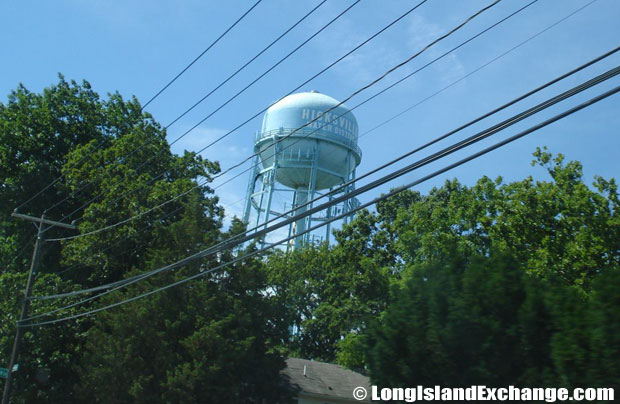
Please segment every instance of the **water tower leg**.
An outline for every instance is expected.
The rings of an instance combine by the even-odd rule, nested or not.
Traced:
[[[291,205],[291,209],[293,209],[296,207],[297,192],[295,190],[293,193],[293,197]],[[290,238],[293,233],[295,225],[294,222],[289,225],[288,232],[288,238]],[[290,240],[287,244],[287,252],[289,252],[290,251],[293,244],[292,244]],[[292,214],[294,216],[295,212],[294,209]]]
[[[264,226],[265,228],[269,225],[267,223],[269,220],[270,213],[273,197],[275,186],[275,169],[269,172],[268,182],[269,190],[265,212]]]
[[[345,212],[349,212],[353,207],[353,199],[350,199],[345,201]],[[356,172],[354,169],[349,176],[348,182],[349,181],[353,181],[356,177]],[[348,193],[355,189],[355,187],[354,182],[347,187],[346,192]],[[353,215],[349,215],[344,218],[345,223],[347,223],[353,219]]]
[[[326,240],[329,245],[329,243],[331,226],[331,222],[328,222],[331,217],[332,207],[328,207],[327,210],[326,217],[328,221],[326,226]],[[333,189],[333,186],[329,191],[330,193],[328,197],[328,201],[331,202],[333,198],[333,196],[331,193]]]
[[[349,200],[344,199],[343,204],[343,213],[347,213],[349,210]],[[346,166],[348,168],[350,167],[351,157],[351,152],[347,153]],[[345,186],[344,193],[348,194],[351,188],[351,185]],[[347,225],[349,217],[350,216],[345,216],[343,219],[343,224]],[[352,179],[352,175],[350,173],[345,180],[345,183],[349,181]]]
[[[306,198],[306,202],[313,200],[315,196],[316,192],[316,184],[318,172],[319,148],[319,142],[317,139],[313,148],[313,160],[311,172],[310,181],[308,185],[308,193]],[[312,216],[305,217],[305,228],[310,228],[312,225]],[[303,236],[303,240],[310,241],[310,233]],[[309,204],[306,209],[312,208],[313,204]]]
[[[260,197],[257,206],[257,214],[255,226],[257,227],[260,225],[261,221],[261,216],[263,204],[264,197],[266,190],[265,191],[264,174],[265,176],[264,172],[261,176],[261,186]]]
[[[255,188],[256,178],[258,174],[259,157],[257,155],[253,160],[253,167],[250,173],[250,177],[247,190],[246,197],[246,201],[244,210],[243,221],[246,225],[249,224],[250,217],[252,205],[251,201]]]
[[[300,214],[306,211],[307,206],[302,206],[301,205],[305,204],[308,200],[308,194],[309,194],[307,189],[298,189],[296,192],[296,197],[295,206],[300,206],[300,208],[295,211],[295,214]],[[302,218],[295,222],[295,234],[299,234],[303,233],[306,229],[306,218]],[[295,238],[295,247],[298,248],[302,245],[304,240],[306,239],[305,235],[301,235]]]
[[[268,227],[267,223],[269,219],[273,199],[273,195],[275,191],[275,186],[277,170],[279,165],[280,143],[277,143],[278,139],[277,136],[273,139],[276,143],[274,147],[274,152],[272,169],[269,172],[268,182],[269,192],[267,200],[267,205],[265,211],[264,227]]]

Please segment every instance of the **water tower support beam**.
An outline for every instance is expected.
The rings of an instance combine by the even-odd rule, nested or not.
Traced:
[[[329,240],[331,227],[331,223],[329,220],[331,217],[332,208],[331,206],[327,208],[326,219],[327,217],[326,234],[326,240],[329,245]],[[332,193],[333,187],[331,187],[329,192],[328,201],[331,202],[333,198]]]
[[[304,213],[308,206],[301,206],[308,201],[308,189],[298,189],[296,193],[296,197],[295,204],[296,207],[300,206],[295,212],[295,214],[299,214]],[[295,234],[303,233],[306,229],[306,218],[302,218],[295,222]],[[295,238],[295,246],[296,248],[300,247],[305,238],[304,235],[302,235]]]
[[[346,160],[347,168],[350,167],[351,157],[351,153],[349,152],[348,151]],[[343,213],[349,212],[348,211],[348,202],[346,199],[343,203]],[[350,217],[346,216],[345,216],[343,220],[343,224],[347,225],[349,218]],[[349,193],[351,184],[344,189],[345,194]],[[345,183],[349,181],[351,178],[351,174],[349,174],[347,179],[345,179]]]
[[[261,188],[259,201],[257,209],[256,228],[260,225],[261,214],[263,209],[263,203],[265,192],[266,192],[265,187],[265,175],[269,173],[263,173],[261,176]]]
[[[246,203],[244,211],[243,222],[247,224],[249,223],[250,214],[252,205],[251,202],[255,187],[256,179],[258,172],[259,156],[257,155],[253,160],[253,167],[250,173],[250,178],[248,186],[246,199]]]
[[[269,191],[267,201],[267,205],[265,211],[264,227],[267,228],[270,214],[273,197],[275,190],[275,182],[277,169],[279,164],[278,160],[280,149],[280,144],[278,141],[278,135],[274,139],[275,144],[274,149],[274,160],[273,164],[272,169],[269,173],[268,182]]]
[[[308,192],[308,200],[313,200],[315,196],[316,192],[316,184],[318,171],[319,151],[319,142],[320,141],[316,140],[313,149],[313,160],[309,185]],[[306,228],[312,227],[312,216],[305,217]],[[303,237],[307,240],[310,240],[310,234],[307,234]],[[306,209],[314,207],[313,206],[312,202]]]
[[[353,206],[354,199],[350,199],[345,201],[345,206],[346,212],[348,212],[358,205]],[[356,176],[356,170],[354,169],[351,173],[349,177],[350,177],[348,181],[351,182],[355,180]],[[355,189],[354,183],[351,183],[347,188],[346,193],[350,192]],[[345,224],[352,220],[354,215],[350,215],[345,217],[344,222]]]
[[[296,207],[297,193],[296,189],[293,193],[293,198],[291,206],[291,209],[294,209]],[[293,232],[293,229],[295,225],[295,222],[292,222],[288,227],[288,238],[290,238]],[[290,240],[287,244],[287,252],[290,251],[291,245],[291,244]],[[293,216],[295,214],[294,210],[293,212]]]

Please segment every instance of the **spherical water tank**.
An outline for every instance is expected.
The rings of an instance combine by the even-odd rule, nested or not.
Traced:
[[[288,187],[296,189],[307,189],[312,179],[312,169],[316,164],[316,181],[314,190],[326,189],[346,181],[361,159],[361,151],[357,144],[358,128],[356,119],[349,109],[334,99],[326,95],[314,91],[294,94],[284,98],[269,108],[263,118],[262,131],[256,135],[255,150],[259,154],[263,167],[272,167],[277,148],[277,160],[276,181]],[[294,131],[303,126],[301,130]],[[284,139],[278,143],[278,139]]]

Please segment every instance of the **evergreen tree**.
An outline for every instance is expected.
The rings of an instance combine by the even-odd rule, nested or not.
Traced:
[[[27,328],[22,339],[17,372],[13,373],[13,388],[10,403],[72,403],[76,401],[73,391],[74,382],[78,377],[76,366],[83,342],[82,333],[88,321],[81,319],[80,320],[33,328]],[[8,367],[8,360],[11,356],[23,296],[23,292],[27,279],[27,274],[21,273],[5,272],[0,275],[0,337],[0,357],[4,361],[0,367]],[[72,290],[79,288],[53,274],[40,274],[33,290],[33,296],[48,295]],[[30,316],[35,316],[57,308],[59,303],[51,301],[32,301]],[[74,308],[63,312],[64,316],[77,313],[78,309]],[[64,299],[61,304],[72,304],[77,299]],[[0,390],[4,389],[5,379],[0,379]],[[48,318],[40,318],[36,321],[44,320]]]
[[[500,253],[493,253],[489,256],[468,256],[454,249],[452,254],[424,264],[414,264],[405,271],[402,283],[394,285],[392,300],[383,314],[369,328],[365,336],[368,369],[373,383],[384,386],[439,385],[454,387],[466,387],[471,385],[537,387],[545,386],[582,387],[613,387],[618,385],[617,378],[619,348],[616,321],[620,308],[617,291],[620,285],[619,268],[609,268],[594,282],[591,294],[584,296],[576,286],[548,279],[541,279],[525,272],[513,257]]]
[[[122,402],[151,403],[156,402],[179,403],[259,402],[262,398],[272,402],[279,396],[278,373],[284,362],[275,347],[282,342],[285,331],[269,320],[276,316],[276,307],[266,293],[265,277],[257,263],[250,261],[196,279],[185,285],[175,287],[102,314],[88,332],[86,350],[80,370],[80,382],[77,386],[81,399],[90,402],[111,403]],[[182,258],[213,243],[220,233],[213,231],[213,218],[207,215],[196,198],[192,198],[179,222],[167,227],[162,233],[168,240],[168,247],[148,250],[150,266],[157,267]],[[106,300],[113,302],[155,289],[208,269],[228,260],[232,256],[221,255],[210,259],[197,261],[180,269],[158,275]]]

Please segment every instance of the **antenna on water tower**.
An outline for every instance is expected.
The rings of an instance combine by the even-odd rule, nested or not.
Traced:
[[[361,160],[362,153],[357,144],[358,128],[356,119],[347,107],[339,104],[337,100],[315,91],[289,95],[270,107],[264,115],[261,131],[255,134],[254,150],[257,154],[249,180],[243,220],[249,227],[260,226],[271,218],[298,207],[290,216],[301,213],[311,207],[302,205],[325,192],[355,178],[355,170]],[[303,232],[317,222],[324,221],[336,215],[347,213],[359,205],[359,200],[351,198],[320,213],[303,218],[290,225],[288,232],[289,236],[300,234],[293,242],[296,247],[315,240],[317,235]],[[355,188],[352,183],[339,193],[347,193]],[[328,223],[325,233],[325,241],[329,241],[330,227]],[[299,130],[295,130],[312,121],[313,122]],[[337,195],[330,195],[330,200]]]

